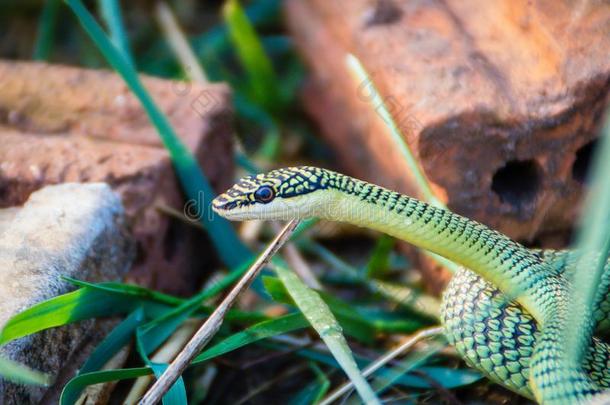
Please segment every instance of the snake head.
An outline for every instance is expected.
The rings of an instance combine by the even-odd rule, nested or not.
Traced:
[[[317,192],[326,188],[330,185],[329,171],[313,167],[292,167],[274,170],[267,173],[247,176],[242,178],[226,192],[214,199],[212,207],[215,212],[224,217],[231,220],[243,220],[254,219],[273,220],[303,219],[317,215],[315,210],[324,204],[323,194]]]

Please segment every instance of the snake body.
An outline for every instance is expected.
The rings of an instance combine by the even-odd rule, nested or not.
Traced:
[[[567,368],[561,362],[560,330],[566,327],[566,315],[569,311],[568,282],[564,274],[571,256],[566,252],[530,250],[504,235],[477,222],[394,191],[328,170],[314,167],[292,167],[243,178],[225,193],[215,199],[213,207],[217,213],[231,220],[262,219],[285,219],[314,217],[345,222],[380,231],[447,258],[464,267],[454,275],[444,294],[441,317],[447,338],[466,362],[503,386],[544,403],[563,404],[586,402],[610,386],[610,347],[596,337],[583,349],[584,362]],[[599,333],[610,329],[610,296],[600,293],[593,316]],[[608,292],[610,285],[610,265],[601,287]]]

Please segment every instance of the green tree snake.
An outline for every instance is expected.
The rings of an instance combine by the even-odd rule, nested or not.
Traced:
[[[569,251],[545,251],[528,249],[502,234],[474,221],[399,193],[332,171],[315,167],[294,167],[274,170],[268,173],[244,177],[225,193],[214,199],[213,209],[222,216],[232,220],[264,219],[271,220],[303,219],[313,217],[345,222],[380,231],[444,257],[463,267],[452,278],[444,294],[441,318],[447,338],[469,365],[476,368],[492,380],[520,394],[546,404],[586,403],[610,387],[610,347],[595,336],[583,350],[584,362],[567,368],[560,360],[562,356],[560,337],[570,309],[567,280],[564,273],[571,258]],[[609,264],[600,288],[591,323],[598,335],[610,330],[610,266]]]

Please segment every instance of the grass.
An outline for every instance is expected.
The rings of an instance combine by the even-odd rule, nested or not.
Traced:
[[[157,107],[139,80],[128,57],[126,48],[121,49],[111,43],[80,1],[68,0],[67,3],[72,9],[102,54],[113,68],[120,74],[140,101],[170,154],[180,181],[187,194],[193,201],[197,201],[198,193],[202,191],[208,199],[199,207],[204,213],[203,218],[209,218],[210,197],[214,195],[207,180],[192,155],[180,141],[164,115]],[[281,278],[306,317],[321,336],[366,400],[370,401],[376,399],[365,380],[361,377],[345,339],[337,327],[337,322],[330,311],[318,312],[326,307],[314,291],[310,290],[297,278],[281,272],[282,267],[277,267]],[[187,303],[136,329],[136,340],[139,353],[143,360],[158,377],[165,371],[166,365],[153,364],[148,357],[196,308],[202,297],[196,296]],[[236,237],[232,229],[224,220],[219,218],[215,221],[208,221],[204,224],[220,256],[228,267],[240,268],[252,257],[247,249]],[[230,32],[238,45],[238,50],[244,51],[246,46],[258,43],[255,35],[238,3],[232,2],[225,8]],[[175,403],[185,403],[186,397],[183,380],[179,378],[175,385],[164,397],[164,401]],[[251,74],[261,74],[270,71],[260,69],[262,50],[256,54],[242,52],[242,59],[247,69],[252,61],[256,70]],[[106,5],[111,11],[107,13],[109,25],[120,24],[120,15],[113,2]],[[316,297],[318,305],[314,307],[307,304]],[[335,330],[337,333],[327,334],[327,330]]]
[[[577,234],[576,249],[577,260],[569,270],[572,283],[570,306],[567,323],[571,327],[564,329],[563,344],[563,352],[569,355],[563,360],[569,365],[580,365],[592,336],[595,322],[593,315],[594,310],[600,297],[599,287],[602,283],[604,270],[610,253],[610,175],[610,122],[606,116],[606,124],[601,133],[600,145],[595,154],[590,177],[590,187],[584,206],[580,229]]]
[[[48,60],[53,50],[53,46],[55,42],[55,32],[57,27],[58,13],[61,4],[61,0],[50,0],[45,2],[38,22],[37,37],[32,57],[35,60]]]
[[[423,337],[428,329],[438,324],[438,300],[424,293],[418,283],[404,281],[405,262],[394,249],[392,238],[376,236],[355,258],[332,244],[319,243],[317,221],[306,221],[293,235],[292,240],[310,264],[323,268],[324,292],[308,288],[279,257],[274,259],[274,273],[268,271],[260,281],[255,305],[227,311],[223,326],[164,398],[164,403],[186,404],[186,398],[208,398],[218,392],[230,399],[282,394],[281,387],[296,378],[299,387],[290,391],[290,404],[312,404],[340,398],[350,402],[350,388],[353,384],[362,400],[372,403],[404,393],[413,398],[439,391],[422,374],[437,382],[442,389],[456,389],[480,381],[480,374],[461,366],[457,358],[440,354],[446,344],[442,338],[417,345],[406,354],[395,347],[401,336]],[[127,84],[140,101],[168,151],[187,197],[195,201],[202,190],[207,198],[200,209],[205,213],[213,194],[207,178],[139,80],[136,69],[176,79],[185,77],[184,65],[196,60],[205,79],[228,82],[233,89],[239,139],[245,147],[234,159],[246,171],[260,171],[258,166],[281,165],[293,158],[284,152],[289,134],[296,134],[302,146],[297,159],[315,160],[328,154],[295,108],[297,87],[302,69],[287,39],[276,33],[280,1],[258,0],[243,6],[236,0],[225,1],[219,22],[197,36],[174,30],[180,38],[169,48],[162,32],[154,34],[151,46],[144,47],[126,26],[118,0],[98,0],[100,18],[109,30],[107,35],[79,0],[66,1],[80,23],[71,28],[76,32],[83,28],[96,46],[94,51],[84,42],[80,63],[88,66],[90,60],[105,61]],[[227,271],[221,279],[186,300],[134,285],[111,282],[92,284],[70,279],[77,290],[41,303],[13,317],[0,333],[0,345],[40,331],[88,319],[121,316],[121,323],[99,344],[76,376],[63,387],[61,404],[73,404],[88,385],[162,374],[168,364],[153,362],[154,353],[189,319],[205,320],[214,309],[213,303],[244,274],[262,244],[247,248],[231,225],[217,217],[211,222],[202,214],[202,223]],[[222,383],[214,383],[211,391],[204,394],[197,377],[213,367],[220,370],[216,378],[223,383],[232,370],[226,363],[257,360],[262,354],[270,357],[251,373],[259,378],[252,388],[244,384],[231,391],[222,391]],[[589,201],[589,216],[584,223],[581,244],[599,252],[608,248],[608,227],[594,225],[608,224],[608,193],[599,193]],[[48,1],[40,18],[34,54],[37,59],[53,60],[66,38],[56,35],[59,2]],[[373,107],[382,114],[391,136],[411,170],[425,198],[440,206],[379,94],[374,91]],[[585,322],[600,272],[585,275],[575,274],[580,303],[575,322]],[[35,384],[48,384],[48,376],[0,359],[0,373],[11,380]],[[135,340],[136,356],[124,369],[101,370],[105,362],[130,342]],[[368,74],[357,59],[350,57],[347,62],[359,83],[369,79]],[[298,374],[278,372],[275,378],[260,376],[267,370],[284,369],[286,362],[297,368]],[[580,336],[576,334],[565,339],[568,348],[573,348]],[[175,59],[176,44],[187,52]],[[239,370],[240,380],[246,381],[251,374]],[[606,141],[602,155],[610,157]],[[597,189],[610,190],[606,183]]]

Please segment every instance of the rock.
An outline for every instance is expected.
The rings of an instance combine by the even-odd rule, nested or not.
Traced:
[[[480,221],[521,241],[544,244],[547,235],[568,234],[577,215],[587,166],[610,94],[610,60],[607,55],[609,45],[610,8],[598,3],[578,5],[565,1],[542,0],[534,2],[503,0],[496,2],[416,0],[411,2],[358,0],[339,3],[320,0],[284,2],[288,25],[298,48],[311,67],[312,75],[303,97],[306,108],[320,124],[325,135],[336,151],[341,165],[353,174],[411,195],[417,195],[415,183],[404,161],[388,133],[386,124],[371,101],[372,83],[357,79],[347,70],[346,55],[354,54],[365,67],[437,196],[456,212]],[[447,274],[429,273],[428,281],[446,280]]]
[[[204,274],[201,269],[213,263],[214,252],[202,232],[158,212],[157,205],[165,205],[182,213],[184,202],[170,159],[146,114],[120,77],[110,72],[26,62],[0,62],[0,196],[0,207],[22,204],[32,192],[45,185],[66,182],[106,182],[120,194],[128,220],[138,244],[138,258],[127,280],[170,293],[187,295],[195,291]],[[142,80],[155,101],[167,116],[178,135],[196,157],[216,191],[224,190],[231,184],[233,175],[233,146],[230,94],[228,87],[223,85],[199,85],[142,76]]]
[[[65,276],[88,281],[103,281],[120,279],[129,269],[135,252],[135,246],[129,233],[120,199],[106,184],[99,183],[83,184],[67,183],[43,188],[33,193],[24,205],[16,212],[0,236],[0,328],[13,316],[39,302],[69,291],[75,287],[60,278]],[[49,330],[14,341],[0,348],[0,355],[18,361],[57,378],[66,365],[74,366],[81,363],[74,360],[84,351],[89,350],[101,339],[108,327],[101,327],[98,321],[91,320],[64,327]],[[45,388],[12,384],[0,378],[0,403],[38,403],[43,397]],[[56,385],[63,384],[67,381],[57,380]]]

